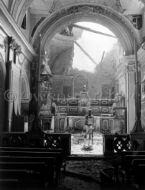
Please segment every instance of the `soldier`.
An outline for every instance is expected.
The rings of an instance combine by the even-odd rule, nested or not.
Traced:
[[[86,115],[85,120],[85,139],[86,137],[85,142],[87,142],[87,146],[90,147],[91,147],[91,145],[93,142],[93,136],[94,122],[94,117],[92,116],[91,109],[88,110],[88,115]]]

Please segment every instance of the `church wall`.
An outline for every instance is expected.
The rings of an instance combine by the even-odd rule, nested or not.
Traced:
[[[30,29],[31,25],[30,20],[30,13],[29,8],[26,12],[25,17],[26,15],[26,28],[25,29],[21,27],[21,30],[25,36],[28,41],[29,41],[30,37],[29,39],[30,35]]]
[[[4,99],[5,83],[6,72],[5,63],[5,55],[4,42],[5,34],[1,29],[0,27],[0,131],[2,131],[4,126],[4,113],[5,109],[4,108]]]
[[[16,118],[14,122],[12,124],[12,117],[13,115],[17,116],[21,115],[21,108],[22,110],[21,103],[21,73],[25,73],[24,77],[26,78],[26,82],[29,87],[29,83],[30,77],[30,64],[32,60],[35,55],[35,53],[33,49],[28,42],[18,27],[13,19],[9,14],[7,11],[6,7],[4,6],[2,2],[0,2],[1,15],[0,26],[3,31],[4,31],[5,35],[5,37],[10,36],[8,37],[12,37],[11,46],[9,46],[10,52],[10,56],[5,58],[7,59],[4,62],[4,66],[7,72],[5,74],[6,79],[10,78],[9,83],[9,89],[7,89],[8,85],[4,84],[5,88],[4,93],[2,97],[2,103],[4,100],[8,107],[9,113],[5,113],[5,117],[9,117],[8,118],[4,118],[4,116],[0,116],[0,128],[2,128],[7,131],[8,130],[10,131],[17,128],[15,127],[18,123],[22,123],[18,121],[21,118]],[[12,89],[14,96],[14,97],[12,101],[7,101],[9,100],[5,98],[6,94],[5,93],[7,92],[11,92]],[[8,120],[9,125],[13,125],[14,126],[9,127],[3,124],[1,124],[1,119],[4,120]],[[19,125],[17,129],[17,131],[22,131],[24,126],[20,125]],[[9,70],[6,65],[6,61],[12,61],[8,64],[9,66]],[[0,106],[2,109],[7,106]],[[28,105],[29,104],[29,100],[27,100]],[[5,44],[4,43],[4,48],[6,48]],[[0,54],[1,52],[1,46],[0,48]],[[30,95],[30,90],[29,92],[29,97]]]
[[[128,109],[128,120],[129,118],[128,123],[128,131],[131,132],[134,126],[135,122],[135,83],[134,83],[135,81],[134,76],[134,72],[130,72],[132,73],[129,73],[128,80],[129,80],[128,89],[128,106],[129,104]]]
[[[141,113],[142,127],[145,128],[145,98],[144,83],[143,83],[145,76],[145,50],[142,48],[140,48],[138,52],[138,58],[139,62],[141,65],[141,106],[142,108]]]

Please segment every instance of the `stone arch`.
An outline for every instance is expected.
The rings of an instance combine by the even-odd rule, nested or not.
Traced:
[[[72,24],[72,23],[80,21],[92,21],[103,25],[110,29],[120,40],[120,42],[122,45],[126,53],[126,55],[133,54],[134,50],[134,39],[139,47],[139,45],[141,41],[138,31],[136,30],[128,19],[116,11],[106,6],[100,5],[98,5],[98,4],[94,2],[89,4],[82,3],[75,5],[66,7],[59,10],[53,13],[52,14],[52,15],[47,17],[39,26],[36,31],[32,39],[32,43],[36,51],[38,50],[38,40],[41,33],[41,41],[42,49],[48,41],[52,39],[52,38],[60,29],[66,25]]]

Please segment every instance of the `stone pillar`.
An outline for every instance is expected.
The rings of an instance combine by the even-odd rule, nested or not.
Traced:
[[[140,115],[141,117],[140,111],[141,113],[141,103],[140,94],[141,96],[140,87],[140,80],[137,79],[136,70],[136,65],[137,67],[135,55],[125,56],[126,69],[127,75],[127,114],[128,122],[127,120],[128,126],[128,133],[134,132],[132,133],[141,132],[142,132],[141,120]],[[138,77],[140,77],[140,73],[137,74],[139,74]],[[139,63],[138,64],[139,66]]]
[[[119,64],[117,66],[116,79],[118,82],[119,86],[118,93],[121,93],[124,97],[125,95],[125,105],[123,105],[127,108],[126,113],[127,116],[126,121],[127,128],[126,132],[129,133],[131,129],[134,124],[134,114],[135,116],[134,107],[134,74],[135,73],[129,72],[128,68],[128,64],[131,58],[126,56],[119,58]]]
[[[12,37],[8,36],[7,36],[5,40],[5,53],[6,51],[5,55],[6,69],[6,73],[5,88],[5,124],[4,131],[10,131],[11,126],[9,125],[11,125],[11,121],[9,117],[9,101],[10,103],[9,98],[10,98],[9,96],[11,95],[9,90],[10,88],[10,70],[11,66],[10,57],[10,50],[12,41]]]
[[[127,86],[127,123],[128,127],[127,132],[130,133],[133,129],[135,121],[135,66],[134,68],[135,63],[135,59],[133,55],[131,56],[125,57],[126,59],[126,70],[127,82],[126,80]]]

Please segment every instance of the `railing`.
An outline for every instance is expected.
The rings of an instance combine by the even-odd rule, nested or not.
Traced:
[[[47,149],[62,149],[63,153],[66,155],[70,155],[71,147],[71,135],[69,134],[49,133],[51,134],[43,133],[38,135],[31,133],[9,133],[5,132],[0,134],[0,146],[21,147],[43,147]]]
[[[104,135],[105,139],[105,155],[108,155],[115,154],[131,150],[132,148],[132,140],[130,135],[126,134],[119,135],[117,134],[118,135],[112,134],[108,135]]]
[[[9,133],[5,132],[0,134],[0,146],[21,147],[43,147],[47,149],[62,149],[64,154],[69,157],[71,150],[71,134],[65,133],[52,133],[48,134],[44,133],[41,135],[37,135],[30,133]],[[134,150],[145,150],[145,134],[136,137],[128,134],[119,135],[117,134],[111,134],[107,135],[104,135],[104,156],[116,154],[127,151]]]

